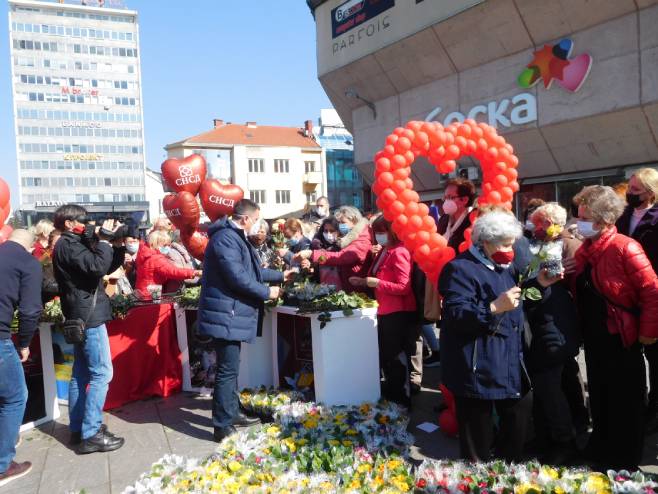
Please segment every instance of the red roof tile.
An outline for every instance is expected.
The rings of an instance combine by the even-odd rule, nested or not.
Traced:
[[[185,139],[181,144],[199,144],[203,143],[210,144],[243,145],[278,146],[316,148],[322,148],[312,136],[308,137],[304,136],[302,128],[272,126],[251,126],[236,124],[226,124],[207,132]]]

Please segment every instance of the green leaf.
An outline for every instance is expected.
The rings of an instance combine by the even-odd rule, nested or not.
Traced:
[[[532,300],[533,301],[537,301],[542,299],[542,295],[540,291],[540,290],[535,287],[526,288],[523,292],[524,299]]]

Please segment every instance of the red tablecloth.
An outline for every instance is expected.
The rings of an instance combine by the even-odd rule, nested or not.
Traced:
[[[182,386],[182,361],[177,339],[174,307],[170,304],[134,307],[125,319],[112,321],[107,326],[114,370],[105,404],[105,410],[116,408],[128,402],[150,397],[155,395],[165,397],[180,391]]]

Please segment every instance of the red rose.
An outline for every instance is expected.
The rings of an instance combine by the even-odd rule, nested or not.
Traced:
[[[416,487],[423,489],[427,486],[427,482],[425,479],[421,478],[416,483]]]

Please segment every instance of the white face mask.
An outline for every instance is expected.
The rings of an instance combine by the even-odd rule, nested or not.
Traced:
[[[525,229],[531,232],[535,230],[535,226],[533,222],[529,220],[528,219],[525,223]]]
[[[387,245],[388,241],[388,234],[386,233],[376,233],[375,236],[377,244],[383,246]]]
[[[139,247],[139,243],[138,242],[134,242],[132,243],[126,243],[126,251],[131,254],[134,254],[138,252]]]
[[[326,217],[327,215],[327,207],[325,206],[317,206],[316,209],[316,213],[321,217]]]
[[[336,234],[334,233],[323,232],[323,237],[327,243],[334,243],[336,240]]]
[[[443,206],[443,210],[445,214],[449,215],[453,215],[457,212],[458,208],[458,206],[455,201],[451,199],[448,199],[444,201]]]
[[[597,236],[600,232],[599,230],[595,230],[593,226],[593,222],[589,221],[582,221],[578,220],[577,223],[577,227],[579,234],[586,238],[592,238]]]

